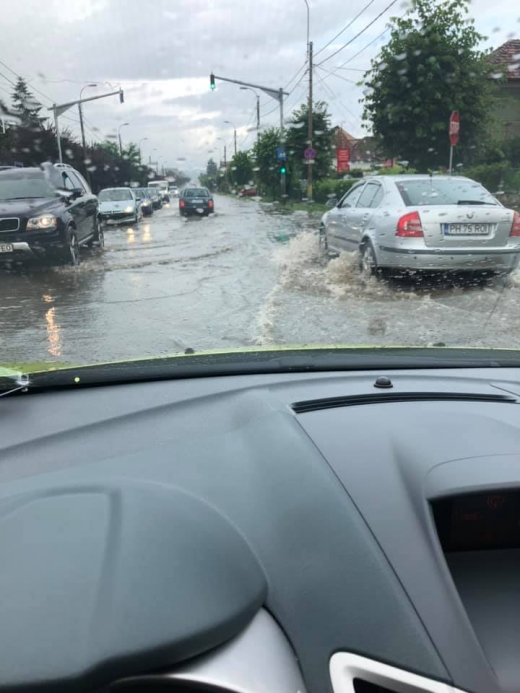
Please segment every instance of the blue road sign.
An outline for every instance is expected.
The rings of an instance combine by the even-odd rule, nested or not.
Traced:
[[[276,160],[279,161],[285,161],[287,158],[286,150],[285,147],[277,147],[276,150]]]

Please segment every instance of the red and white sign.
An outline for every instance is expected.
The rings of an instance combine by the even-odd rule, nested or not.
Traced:
[[[449,133],[450,143],[452,147],[456,146],[458,144],[460,132],[460,117],[458,111],[453,111],[450,117],[449,126]]]
[[[345,171],[349,171],[350,167],[350,149],[342,148],[337,148],[337,172],[340,173]]]

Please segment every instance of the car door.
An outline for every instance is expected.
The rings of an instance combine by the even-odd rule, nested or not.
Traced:
[[[349,222],[349,215],[354,208],[365,186],[364,181],[352,187],[343,197],[335,208],[330,211],[327,217],[327,239],[329,247],[333,250],[338,251],[350,251],[354,250],[354,246],[349,242],[347,231]]]
[[[361,241],[374,210],[380,203],[383,197],[384,193],[381,183],[374,181],[369,181],[366,185],[358,199],[355,207],[351,209],[348,217],[347,236],[352,247],[358,246]]]
[[[83,190],[84,212],[85,230],[84,228],[85,237],[90,236],[96,232],[96,221],[98,213],[98,201],[97,196],[93,194],[88,183],[78,171],[72,171],[71,174],[74,180],[78,182],[78,189],[80,186]]]
[[[84,194],[77,197],[72,197],[68,199],[68,210],[72,217],[76,228],[77,237],[80,242],[85,236],[85,211]],[[63,182],[62,187],[66,190],[71,192],[76,191],[80,188],[79,181],[75,176],[73,178],[73,171],[69,170],[63,170],[61,173],[61,177]]]

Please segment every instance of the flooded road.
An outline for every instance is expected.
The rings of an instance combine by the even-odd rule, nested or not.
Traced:
[[[31,363],[45,361],[74,364],[172,354],[186,351],[280,344],[382,344],[401,345],[443,342],[448,346],[496,346],[520,348],[520,275],[491,282],[432,280],[361,281],[355,256],[349,253],[327,261],[318,254],[317,222],[304,213],[281,215],[256,202],[216,196],[216,214],[211,218],[181,220],[175,202],[132,227],[110,226],[106,231],[106,252],[83,250],[81,267],[30,266],[10,270],[0,269],[0,363]]]

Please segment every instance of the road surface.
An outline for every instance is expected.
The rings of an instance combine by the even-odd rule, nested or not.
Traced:
[[[315,221],[302,212],[284,216],[254,201],[216,197],[216,215],[205,219],[181,220],[175,202],[133,227],[111,226],[106,232],[106,252],[84,250],[81,267],[29,266],[10,270],[0,269],[0,363],[31,363],[49,361],[59,364],[75,364],[172,354],[186,351],[273,345],[353,344],[424,345],[443,341],[448,346],[495,346],[520,348],[520,274],[488,284],[463,280],[362,281],[358,275],[355,254],[346,254],[327,262],[319,256]]]

